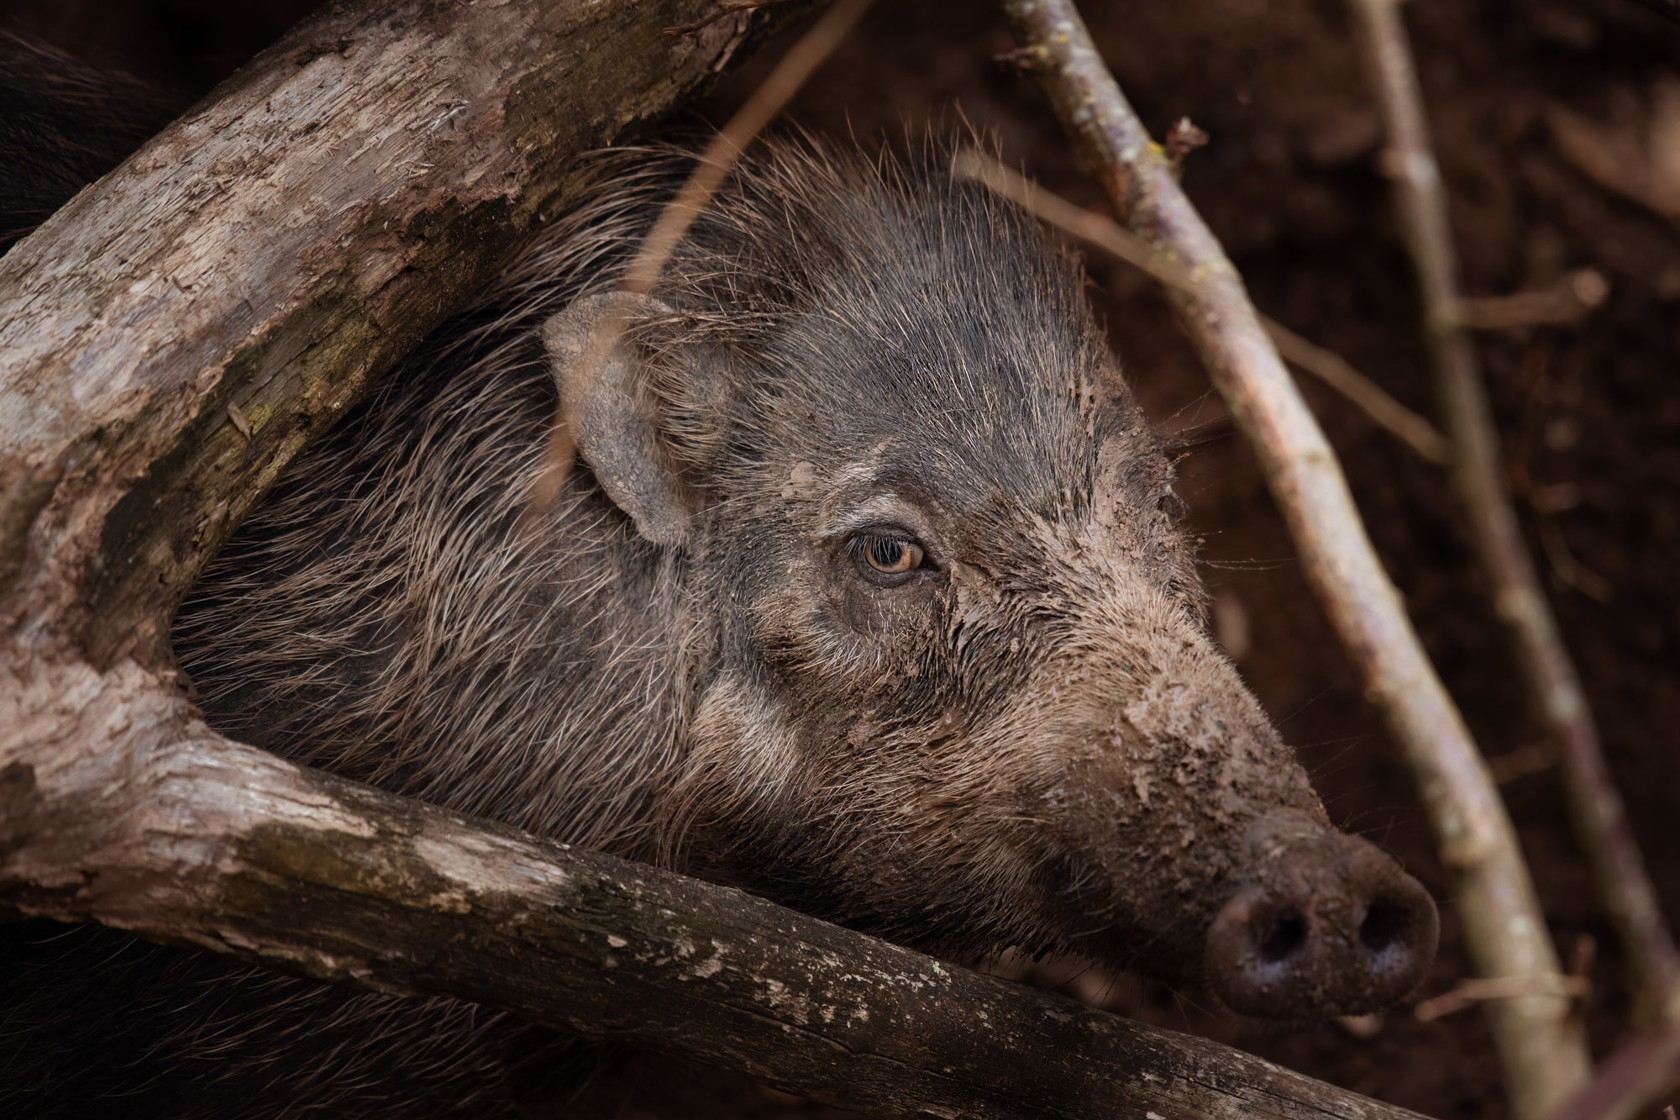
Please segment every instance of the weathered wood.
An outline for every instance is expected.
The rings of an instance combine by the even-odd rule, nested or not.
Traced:
[[[100,921],[317,977],[396,993],[453,994],[589,1037],[683,1052],[797,1092],[885,1117],[1339,1117],[1394,1120],[1414,1114],[1363,1099],[1208,1041],[1142,1026],[1050,994],[971,972],[718,886],[535,838],[299,768],[260,751],[219,740],[176,701],[134,678],[126,695],[90,668],[56,677],[67,707],[31,729],[40,737],[65,736],[35,765],[0,753],[0,901],[38,915]],[[120,751],[75,749],[90,729],[123,721]]]
[[[726,65],[766,15],[742,11],[685,36],[665,32],[710,13],[710,0],[632,3],[579,0],[409,0],[334,8],[289,34],[0,260],[0,627],[14,631],[25,618],[50,619],[102,666],[130,654],[150,663],[164,660],[168,612],[246,508],[308,438],[334,419],[562,205],[578,154],[623,138]],[[250,423],[249,439],[230,418],[230,404]]]
[[[168,675],[168,612],[202,564],[280,467],[562,204],[574,156],[629,132],[726,62],[763,17],[739,12],[683,38],[663,31],[709,14],[709,1],[416,0],[333,10],[284,40],[0,261],[0,912],[99,922],[317,977],[394,992],[453,994],[589,1036],[668,1047],[831,1101],[890,1116],[1093,1116],[1409,1116],[1208,1042],[1146,1028],[814,921],[739,893],[562,847],[298,768],[210,732]]]

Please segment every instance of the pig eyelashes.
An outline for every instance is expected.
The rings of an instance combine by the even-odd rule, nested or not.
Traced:
[[[923,545],[909,532],[895,525],[859,531],[847,540],[846,549],[860,573],[871,582],[884,587],[898,586],[914,578],[920,573],[937,573],[937,566],[931,562]]]
[[[871,567],[883,574],[894,575],[906,573],[920,566],[924,558],[924,550],[917,544],[887,537],[873,537],[864,542],[864,557]]]

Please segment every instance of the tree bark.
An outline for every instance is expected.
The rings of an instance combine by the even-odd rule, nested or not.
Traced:
[[[1400,1117],[1404,1114],[1209,1042],[1151,1029],[928,958],[722,888],[556,845],[300,768],[210,732],[174,681],[167,646],[169,612],[203,564],[283,465],[563,205],[577,156],[629,135],[723,65],[764,25],[763,12],[739,11],[683,36],[664,32],[712,13],[708,0],[414,0],[332,10],[288,36],[0,260],[0,914],[90,920],[319,978],[391,992],[459,996],[574,1032],[681,1051],[838,1104],[886,1115],[1018,1117],[1095,1115]]]

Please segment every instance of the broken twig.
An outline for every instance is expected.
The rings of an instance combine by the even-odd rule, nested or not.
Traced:
[[[1609,284],[1604,275],[1593,268],[1574,271],[1551,289],[1516,293],[1499,297],[1459,297],[1451,310],[1452,319],[1460,327],[1471,330],[1493,330],[1546,325],[1564,325],[1577,322],[1602,305],[1609,295]]]
[[[1585,694],[1544,595],[1503,482],[1496,430],[1472,340],[1464,328],[1454,251],[1441,178],[1429,142],[1420,90],[1395,0],[1349,0],[1389,141],[1383,164],[1392,179],[1404,237],[1416,270],[1440,412],[1453,449],[1452,480],[1497,615],[1506,628],[1535,714],[1557,752],[1576,833],[1592,864],[1595,882],[1626,951],[1639,1018],[1669,1023],[1680,1022],[1680,960],[1604,758]],[[1522,1115],[1550,1114],[1555,1105]]]
[[[1170,173],[1170,169],[1109,74],[1070,0],[1004,0],[1017,39],[1086,165],[1097,174],[1123,223],[1198,279],[1193,290],[1166,289],[1230,411],[1245,431],[1301,556],[1302,569],[1410,766],[1448,867],[1469,951],[1480,975],[1560,976],[1560,969],[1504,807],[1459,714],[1433,670],[1363,527],[1331,448],[1295,388],[1256,316],[1239,276]],[[1588,1052],[1568,1000],[1547,994],[1493,1002],[1487,1005],[1520,1117],[1537,1118],[1564,1102],[1586,1078]]]
[[[1421,1002],[1414,1009],[1414,1015],[1420,1022],[1430,1022],[1489,1000],[1504,1000],[1537,994],[1582,999],[1590,992],[1590,984],[1584,976],[1502,976],[1490,978],[1473,978],[1464,981],[1448,992]]]

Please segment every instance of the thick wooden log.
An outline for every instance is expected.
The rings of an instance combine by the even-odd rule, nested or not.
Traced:
[[[1359,1097],[1212,1042],[1144,1026],[997,978],[981,975],[722,887],[553,843],[293,766],[263,752],[221,740],[137,672],[104,674],[87,669],[54,675],[65,706],[30,729],[55,747],[33,764],[0,747],[0,904],[68,920],[92,919],[313,976],[386,992],[459,996],[585,1036],[684,1053],[826,1101],[881,1116],[958,1118],[1207,1117],[1397,1120],[1414,1114]],[[121,726],[112,743],[95,745],[97,730]]]

